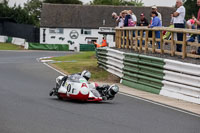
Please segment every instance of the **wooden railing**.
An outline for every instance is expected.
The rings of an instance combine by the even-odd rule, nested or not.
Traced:
[[[200,30],[188,29],[171,28],[167,27],[157,27],[151,28],[145,27],[141,27],[137,26],[139,27],[129,27],[119,28],[115,28],[116,32],[115,36],[116,48],[132,49],[141,53],[143,52],[146,53],[150,52],[155,53],[165,54],[169,54],[173,56],[177,55],[182,56],[183,59],[187,57],[198,58],[200,58],[200,55],[190,53],[190,49],[195,47],[196,51],[200,45],[200,43],[196,42],[187,42],[187,36],[185,35],[191,34],[200,35]],[[171,32],[171,37],[169,40],[163,39],[163,31]],[[177,41],[176,36],[177,33],[183,33],[183,41]],[[182,45],[182,52],[177,52],[176,49],[176,44],[178,44]],[[156,38],[155,33],[155,31],[160,31],[160,38]],[[160,49],[157,48],[155,44],[156,42],[160,42]],[[151,38],[147,37],[149,36],[149,31],[152,31],[152,36]],[[145,35],[142,34],[145,33]]]

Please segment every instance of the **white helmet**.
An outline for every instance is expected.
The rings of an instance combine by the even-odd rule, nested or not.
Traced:
[[[114,84],[110,86],[108,90],[108,95],[112,97],[114,97],[114,95],[118,93],[119,89],[120,88],[116,85]]]
[[[81,76],[85,78],[87,80],[89,80],[91,77],[91,73],[89,71],[85,70],[83,72],[82,70]]]

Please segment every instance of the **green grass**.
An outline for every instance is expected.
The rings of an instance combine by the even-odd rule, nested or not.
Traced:
[[[71,74],[83,71],[84,70],[88,70],[90,71],[92,75],[91,80],[94,81],[105,81],[109,80],[111,75],[106,71],[103,69],[98,67],[97,64],[97,60],[95,56],[95,52],[84,52],[79,54],[73,55],[69,55],[60,57],[56,57],[52,58],[52,60],[59,61],[75,61],[73,62],[64,62],[54,63],[54,65],[58,68],[69,74]]]
[[[5,43],[0,43],[0,50],[20,50],[24,49],[20,46],[14,45],[15,44]]]

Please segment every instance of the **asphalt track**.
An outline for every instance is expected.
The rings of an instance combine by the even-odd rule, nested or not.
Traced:
[[[58,56],[68,54],[65,52],[57,52],[23,51],[19,52],[15,51],[0,51],[0,133],[200,133],[200,117],[198,117],[153,104],[151,103],[120,94],[112,101],[99,103],[86,103],[70,101],[61,101],[56,98],[48,96],[49,90],[54,86],[55,80],[59,73],[41,63],[37,62],[36,58],[47,56]]]

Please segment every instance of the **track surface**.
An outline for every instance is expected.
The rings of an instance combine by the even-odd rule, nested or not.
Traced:
[[[93,133],[168,133],[200,133],[200,118],[194,116],[179,112],[143,101],[122,95],[117,95],[115,100],[102,103],[85,103],[69,101],[60,101],[53,97],[48,97],[49,90],[54,87],[55,79],[60,74],[35,60],[37,58],[47,56],[56,56],[65,55],[67,52],[30,52],[4,51],[0,51],[0,133]]]

